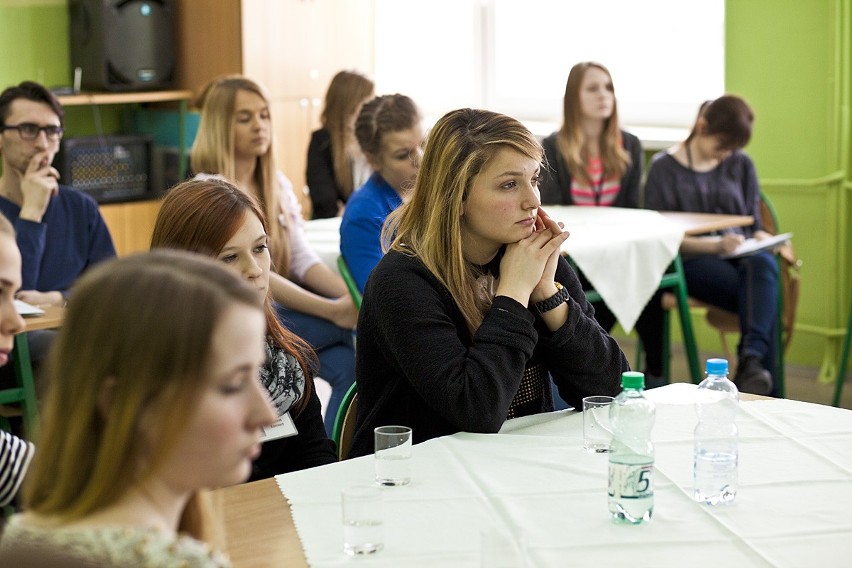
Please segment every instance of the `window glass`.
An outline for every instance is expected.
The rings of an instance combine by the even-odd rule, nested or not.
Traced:
[[[568,72],[575,62],[591,60],[604,64],[612,72],[622,123],[635,126],[690,127],[700,102],[724,93],[724,0],[523,0],[376,0],[376,72],[377,92],[400,92],[412,96],[430,118],[456,107],[477,106],[503,112],[523,120],[556,125],[561,121],[561,104]]]

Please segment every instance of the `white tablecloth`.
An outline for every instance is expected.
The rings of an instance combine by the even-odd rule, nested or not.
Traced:
[[[683,237],[683,229],[654,211],[634,209],[548,206],[544,208],[555,220],[562,221],[571,234],[563,246],[563,250],[570,255],[589,280],[626,331],[631,331],[642,310],[658,287],[661,277],[676,255]],[[340,217],[310,221],[305,224],[307,240],[326,264],[335,269],[339,250],[339,231]]]
[[[306,238],[311,247],[320,257],[323,262],[333,270],[337,272],[337,259],[340,254],[340,250],[339,241],[340,241],[339,230],[341,219],[340,217],[327,218],[308,221],[304,224]]]
[[[852,411],[786,400],[744,402],[738,421],[740,432],[740,491],[732,507],[709,508],[691,500],[692,434],[696,418],[690,401],[693,385],[677,384],[648,392],[657,400],[657,421],[653,434],[657,452],[654,520],[638,527],[613,524],[606,507],[607,456],[582,451],[582,414],[559,412],[508,421],[499,435],[458,434],[414,445],[412,485],[385,489],[385,550],[368,558],[351,558],[342,553],[341,488],[373,481],[372,456],[281,476],[276,480],[291,505],[294,521],[311,566],[479,567],[481,532],[499,530],[520,536],[531,567],[592,566],[682,566],[699,567],[743,566],[850,566],[852,548]]]
[[[655,211],[607,207],[547,206],[543,207],[551,217],[562,222],[571,234],[562,247],[583,272],[622,326],[628,332],[632,329],[642,310],[658,287],[662,276],[675,257],[683,238],[683,229]]]

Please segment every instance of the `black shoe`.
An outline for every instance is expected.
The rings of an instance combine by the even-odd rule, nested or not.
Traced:
[[[747,356],[739,361],[734,381],[736,385],[741,392],[749,393],[759,395],[770,395],[773,385],[772,378],[769,372],[763,368],[758,357],[754,356]]]

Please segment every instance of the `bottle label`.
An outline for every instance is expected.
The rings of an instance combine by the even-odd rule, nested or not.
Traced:
[[[614,462],[610,462],[609,467],[608,493],[611,498],[633,498],[637,499],[653,497],[654,493],[653,480],[653,462],[645,464],[626,464]]]

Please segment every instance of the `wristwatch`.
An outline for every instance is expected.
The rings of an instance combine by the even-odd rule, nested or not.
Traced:
[[[554,295],[547,299],[534,304],[536,311],[541,315],[557,307],[569,299],[569,294],[567,289],[560,282],[554,282],[557,291]]]

